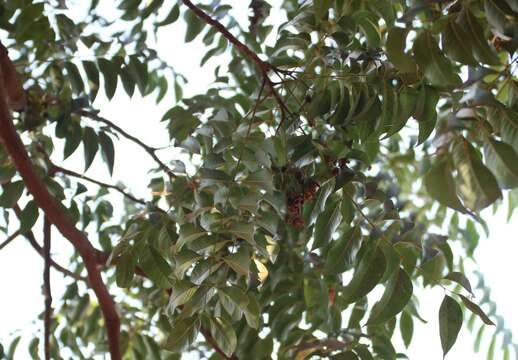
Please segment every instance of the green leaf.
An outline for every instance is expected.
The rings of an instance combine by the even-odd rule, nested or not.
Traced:
[[[487,166],[495,175],[500,186],[504,189],[510,189],[518,187],[518,155],[511,145],[488,137],[484,138],[484,148],[485,162]]]
[[[199,287],[186,280],[182,280],[178,281],[174,281],[171,287],[171,294],[168,306],[173,312],[178,306],[183,305],[189,301],[194,295],[198,291]]]
[[[427,86],[423,86],[420,94],[419,101],[417,105],[414,113],[414,117],[418,120],[419,128],[419,132],[417,145],[422,144],[430,135],[434,129],[437,119],[437,114],[436,107],[439,99],[439,95],[436,90],[431,87]]]
[[[124,252],[117,260],[116,265],[116,280],[117,286],[124,288],[129,287],[131,283],[134,276],[135,267],[137,262],[137,256],[133,251],[129,250]]]
[[[187,114],[186,116],[179,116],[172,119],[169,123],[169,131],[170,137],[174,139],[179,143],[185,140],[200,123],[200,120],[195,116],[191,114]]]
[[[469,281],[464,274],[463,274],[459,272],[451,272],[445,277],[443,278],[457,283],[460,285],[470,293],[473,295],[473,293],[471,285]]]
[[[170,332],[167,334],[167,338],[162,345],[166,350],[177,353],[182,353],[189,350],[191,346],[195,342],[198,335],[199,330],[200,326],[200,320],[196,317],[192,317],[190,318],[186,318],[175,321]]]
[[[314,241],[312,246],[312,250],[320,248],[327,245],[330,241],[342,218],[341,209],[341,201],[336,201],[328,205],[328,208],[323,211],[318,217],[315,224],[314,237]]]
[[[13,207],[17,202],[20,198],[25,188],[23,181],[19,181],[11,182],[3,185],[3,191],[0,197],[0,206],[8,208]]]
[[[403,72],[410,73],[415,73],[417,69],[415,62],[411,56],[405,53],[406,41],[408,30],[402,28],[396,27],[391,27],[388,32],[387,40],[386,44],[387,54],[389,59],[394,65],[398,69]]]
[[[403,341],[406,348],[410,345],[413,335],[414,326],[413,323],[413,319],[411,315],[405,311],[404,310],[401,314],[400,319],[399,326],[400,324],[400,330]]]
[[[234,352],[236,348],[237,344],[237,338],[233,328],[224,318],[220,317],[216,317],[214,318],[210,318],[210,332],[215,341],[218,346],[226,355],[230,357]]]
[[[138,257],[139,264],[144,272],[155,285],[161,288],[167,288],[171,287],[172,282],[169,277],[172,271],[171,266],[167,262],[161,255],[158,250],[151,246],[145,245],[139,249]]]
[[[82,63],[84,69],[87,76],[90,92],[90,96],[93,102],[96,97],[100,84],[100,80],[99,71],[97,65],[92,61],[84,60]]]
[[[76,65],[71,62],[65,62],[64,65],[67,71],[67,73],[73,89],[75,93],[79,94],[83,92],[84,90],[84,84],[79,71]]]
[[[108,99],[111,100],[115,93],[117,86],[118,75],[120,67],[121,66],[116,63],[103,58],[99,58],[98,61],[99,68],[102,74],[104,79],[104,85],[105,93]]]
[[[466,297],[460,294],[459,295],[460,297],[465,306],[473,313],[477,315],[486,325],[495,325],[479,306],[474,303]]]
[[[457,21],[460,27],[466,30],[465,32],[468,36],[465,41],[472,45],[472,50],[477,61],[491,65],[498,65],[500,62],[496,53],[490,46],[484,35],[484,31],[480,23],[467,7],[464,7]]]
[[[380,324],[389,320],[403,310],[412,296],[413,288],[411,280],[407,274],[406,271],[401,268],[395,272],[387,284],[382,298],[374,305],[369,318],[366,324]]]
[[[18,345],[21,339],[21,336],[18,336],[12,340],[8,349],[7,354],[7,359],[13,360],[14,359],[14,355],[16,351]]]
[[[333,242],[331,247],[326,257],[324,269],[326,274],[338,274],[343,272],[352,265],[352,263],[360,247],[362,238],[361,234],[361,230],[357,225],[345,233],[340,238]]]
[[[130,98],[133,96],[135,88],[136,83],[134,78],[128,66],[124,66],[123,68],[122,66],[119,72],[119,76],[122,82],[124,90]]]
[[[129,62],[128,67],[136,82],[138,89],[142,96],[146,95],[146,91],[148,80],[148,76],[147,63],[139,60],[137,55],[131,55],[129,58]]]
[[[331,178],[331,179],[322,184],[317,194],[315,202],[308,221],[308,225],[312,225],[316,220],[319,215],[324,210],[326,202],[328,198],[332,193],[335,187],[335,178]]]
[[[229,315],[232,315],[237,308],[241,311],[245,311],[248,305],[249,301],[248,297],[243,290],[236,286],[230,286],[232,287],[220,288],[218,291],[220,301],[223,306],[227,311]]]
[[[81,126],[75,121],[69,121],[67,129],[67,134],[65,140],[64,152],[63,153],[64,159],[68,158],[78,147],[82,140],[83,132]]]
[[[417,37],[414,43],[413,50],[417,62],[424,73],[425,77],[429,80],[432,85],[440,87],[455,87],[461,84],[461,80],[457,73],[453,69],[450,62],[445,58],[436,41],[430,31],[424,30]]]
[[[473,44],[471,44],[469,35],[464,27],[458,24],[456,14],[450,16],[446,25],[442,33],[442,46],[446,54],[452,59],[461,63],[473,66],[477,66],[478,64],[472,53]]]
[[[450,167],[450,162],[448,157],[442,157],[435,162],[425,175],[423,181],[427,191],[430,196],[441,204],[464,213],[465,209],[457,195],[456,188]]]
[[[460,305],[452,298],[447,295],[446,294],[440,307],[439,314],[439,318],[440,338],[444,356],[446,355],[455,343],[463,321],[463,314]]]
[[[101,154],[104,160],[108,167],[110,175],[113,174],[115,151],[114,145],[112,140],[110,136],[105,133],[106,132],[100,131],[98,139],[101,146]]]
[[[261,308],[259,303],[255,295],[250,292],[247,294],[248,298],[248,304],[244,312],[245,318],[247,323],[250,327],[254,329],[258,329],[260,324],[261,314]]]
[[[21,211],[19,219],[20,219],[20,233],[24,234],[31,230],[38,218],[39,214],[39,209],[35,201],[31,199],[27,204],[23,210]]]
[[[480,210],[490,205],[501,197],[501,192],[496,179],[492,173],[485,167],[476,151],[467,140],[461,139],[455,143],[453,151],[453,159],[458,172],[460,180],[459,189],[466,207],[475,210]]]
[[[493,109],[489,114],[488,119],[491,124],[499,134],[504,142],[509,144],[513,147],[516,152],[518,152],[518,112],[510,109]]]
[[[180,226],[178,242],[176,244],[177,249],[180,250],[184,245],[204,236],[208,234],[206,231],[192,223],[188,223]]]
[[[258,170],[260,171],[252,173],[243,181],[243,185],[244,184],[262,189],[269,191],[273,190],[273,176],[269,171],[265,169]]]
[[[198,16],[192,11],[186,11],[185,14],[185,20],[187,27],[184,43],[188,43],[194,40],[202,31],[205,25],[205,22],[198,18]]]
[[[85,171],[90,167],[97,153],[99,145],[98,141],[98,137],[95,131],[90,127],[85,127],[83,134],[83,142],[85,162]]]
[[[247,276],[249,272],[250,266],[250,252],[248,248],[244,246],[241,246],[236,253],[227,256],[223,259],[236,273],[240,275]]]
[[[165,26],[174,23],[178,18],[180,13],[179,9],[179,5],[177,2],[171,9],[167,16],[161,21],[156,23],[155,26],[159,27],[161,26]]]
[[[230,233],[239,238],[246,240],[247,242],[253,246],[255,245],[254,234],[254,225],[251,223],[232,223],[232,224],[229,228],[225,229],[225,231]]]
[[[177,278],[182,279],[186,271],[195,263],[203,257],[192,250],[184,249],[178,253],[174,257],[174,273]]]
[[[368,294],[380,281],[385,271],[386,265],[386,261],[383,252],[377,247],[371,247],[364,254],[349,284],[343,290],[344,297],[343,298],[343,303],[347,304],[355,302],[359,299]]]

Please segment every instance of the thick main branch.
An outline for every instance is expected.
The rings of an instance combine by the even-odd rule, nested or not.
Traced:
[[[89,285],[94,291],[98,299],[100,307],[104,317],[111,356],[113,360],[121,359],[119,339],[120,321],[115,304],[104,283],[97,265],[97,251],[82,232],[78,230],[53,197],[35,171],[25,148],[14,126],[7,103],[5,78],[2,77],[0,85],[0,139],[22,178],[26,187],[33,197],[38,206],[66,239],[70,241],[81,256],[88,274]]]

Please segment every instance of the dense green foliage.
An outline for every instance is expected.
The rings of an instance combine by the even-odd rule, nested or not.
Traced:
[[[495,306],[480,308],[491,303],[483,281],[479,284],[485,295],[476,303],[462,263],[472,256],[479,239],[477,228],[488,228],[478,214],[489,206],[499,207],[505,199],[513,210],[518,186],[518,82],[513,74],[518,38],[518,6],[514,0],[427,1],[351,0],[279,1],[288,21],[273,25],[267,20],[272,6],[262,0],[251,1],[250,27],[232,17],[231,6],[216,0],[198,7],[225,26],[242,43],[238,45],[179,1],[120,0],[111,5],[120,15],[116,24],[107,24],[93,0],[88,16],[80,20],[69,14],[73,1],[6,0],[0,6],[0,36],[24,82],[28,103],[26,111],[13,113],[15,123],[42,178],[79,228],[87,232],[89,240],[110,256],[104,274],[111,293],[120,294],[121,342],[125,359],[180,359],[180,353],[195,350],[203,357],[236,359],[392,359],[404,357],[404,350],[391,345],[399,330],[406,346],[411,342],[414,322],[420,320],[414,288],[441,286],[446,294],[436,319],[440,324],[440,340],[445,354],[453,347],[464,319],[478,330],[478,344],[485,327],[497,323],[488,357],[494,356],[496,339],[503,339],[504,356],[509,357],[514,344]],[[64,157],[83,150],[86,169],[101,156],[112,172],[115,161],[124,161],[117,152],[117,139],[125,133],[99,116],[94,98],[102,90],[110,100],[119,86],[131,97],[136,90],[159,101],[173,91],[177,100],[160,120],[170,134],[170,145],[188,156],[195,171],[188,173],[180,160],[165,164],[156,158],[155,144],[139,145],[159,162],[150,177],[150,197],[143,202],[128,195],[121,214],[114,213],[111,194],[115,188],[102,185],[97,196],[86,195],[85,189],[97,186],[49,162],[56,141],[64,142]],[[55,358],[86,358],[108,351],[102,317],[93,294],[73,279],[55,313],[51,350]],[[205,94],[182,98],[184,78],[162,60],[150,44],[153,33],[177,21],[186,22],[186,43],[202,37],[208,52],[199,62],[217,61],[215,81]],[[7,154],[2,153],[0,205],[8,218],[25,188]],[[39,210],[34,201],[21,205],[20,228],[26,234],[38,220]],[[68,267],[84,277],[82,260],[75,256]],[[263,67],[239,46],[245,46],[271,66]],[[92,54],[88,61],[77,57],[79,48]],[[31,346],[34,355],[39,345],[36,339]]]

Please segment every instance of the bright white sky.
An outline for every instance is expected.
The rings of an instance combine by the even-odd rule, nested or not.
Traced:
[[[0,342],[6,347],[13,335],[21,332],[27,334],[37,332],[41,335],[43,323],[35,320],[43,309],[44,301],[41,290],[43,261],[23,238],[18,238],[0,252],[0,282],[2,286],[0,301]],[[489,210],[482,212],[491,230],[490,239],[482,239],[476,253],[478,264],[492,290],[491,298],[498,304],[498,313],[505,317],[506,325],[518,335],[518,320],[512,315],[515,310],[518,291],[515,277],[518,272],[516,257],[518,250],[516,235],[516,215],[513,224],[505,223],[505,209],[495,215]],[[153,146],[167,144],[168,135],[159,121],[164,112],[174,104],[171,93],[157,106],[152,98],[142,99],[137,94],[130,100],[120,87],[112,101],[107,101],[100,91],[96,104],[102,115]],[[159,33],[157,48],[162,57],[180,73],[186,75],[189,80],[185,93],[190,96],[206,90],[213,77],[213,69],[217,64],[212,60],[202,68],[197,64],[207,50],[199,40],[189,44],[184,44],[185,25],[180,21],[165,28]],[[134,195],[149,199],[147,187],[148,178],[146,173],[154,164],[145,153],[126,140],[121,140],[116,146],[116,162],[114,175],[111,181],[99,154],[86,175],[114,183],[122,179]],[[413,341],[407,353],[410,359],[434,360],[442,358],[438,326],[438,310],[444,294],[442,289],[420,290],[415,291],[421,302],[420,314],[429,322],[425,326],[417,322]],[[482,348],[482,354],[475,354],[473,350],[474,337],[464,325],[457,342],[446,359],[485,359],[491,328],[487,328]],[[54,231],[53,242],[54,259],[64,264],[70,251],[70,245]],[[83,170],[82,152],[78,151],[63,163],[59,150],[53,161],[79,172]],[[248,17],[247,8],[249,1],[226,1],[234,7],[233,15],[245,25]],[[53,296],[56,302],[69,280],[62,277],[60,273],[52,271]],[[28,335],[18,348],[16,359],[30,359],[27,350]],[[176,155],[167,149],[160,153],[164,160],[170,160]],[[35,233],[41,244],[41,226],[38,222]],[[279,12],[273,11],[272,22],[278,23]],[[120,196],[114,196],[114,204],[120,204]],[[476,278],[467,274],[472,280],[472,286],[476,285]],[[397,344],[400,350],[405,349],[399,339]],[[400,332],[396,331],[394,338],[398,340]],[[497,354],[497,360],[502,356]]]

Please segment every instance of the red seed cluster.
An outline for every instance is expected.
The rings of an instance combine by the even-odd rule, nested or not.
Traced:
[[[303,186],[304,190],[303,192],[293,192],[288,194],[288,213],[286,219],[287,223],[294,226],[300,230],[304,225],[304,220],[301,214],[303,206],[305,202],[312,201],[315,197],[316,192],[318,188],[318,183],[312,180],[311,180],[304,184],[304,180],[302,176],[297,176],[297,181]]]

